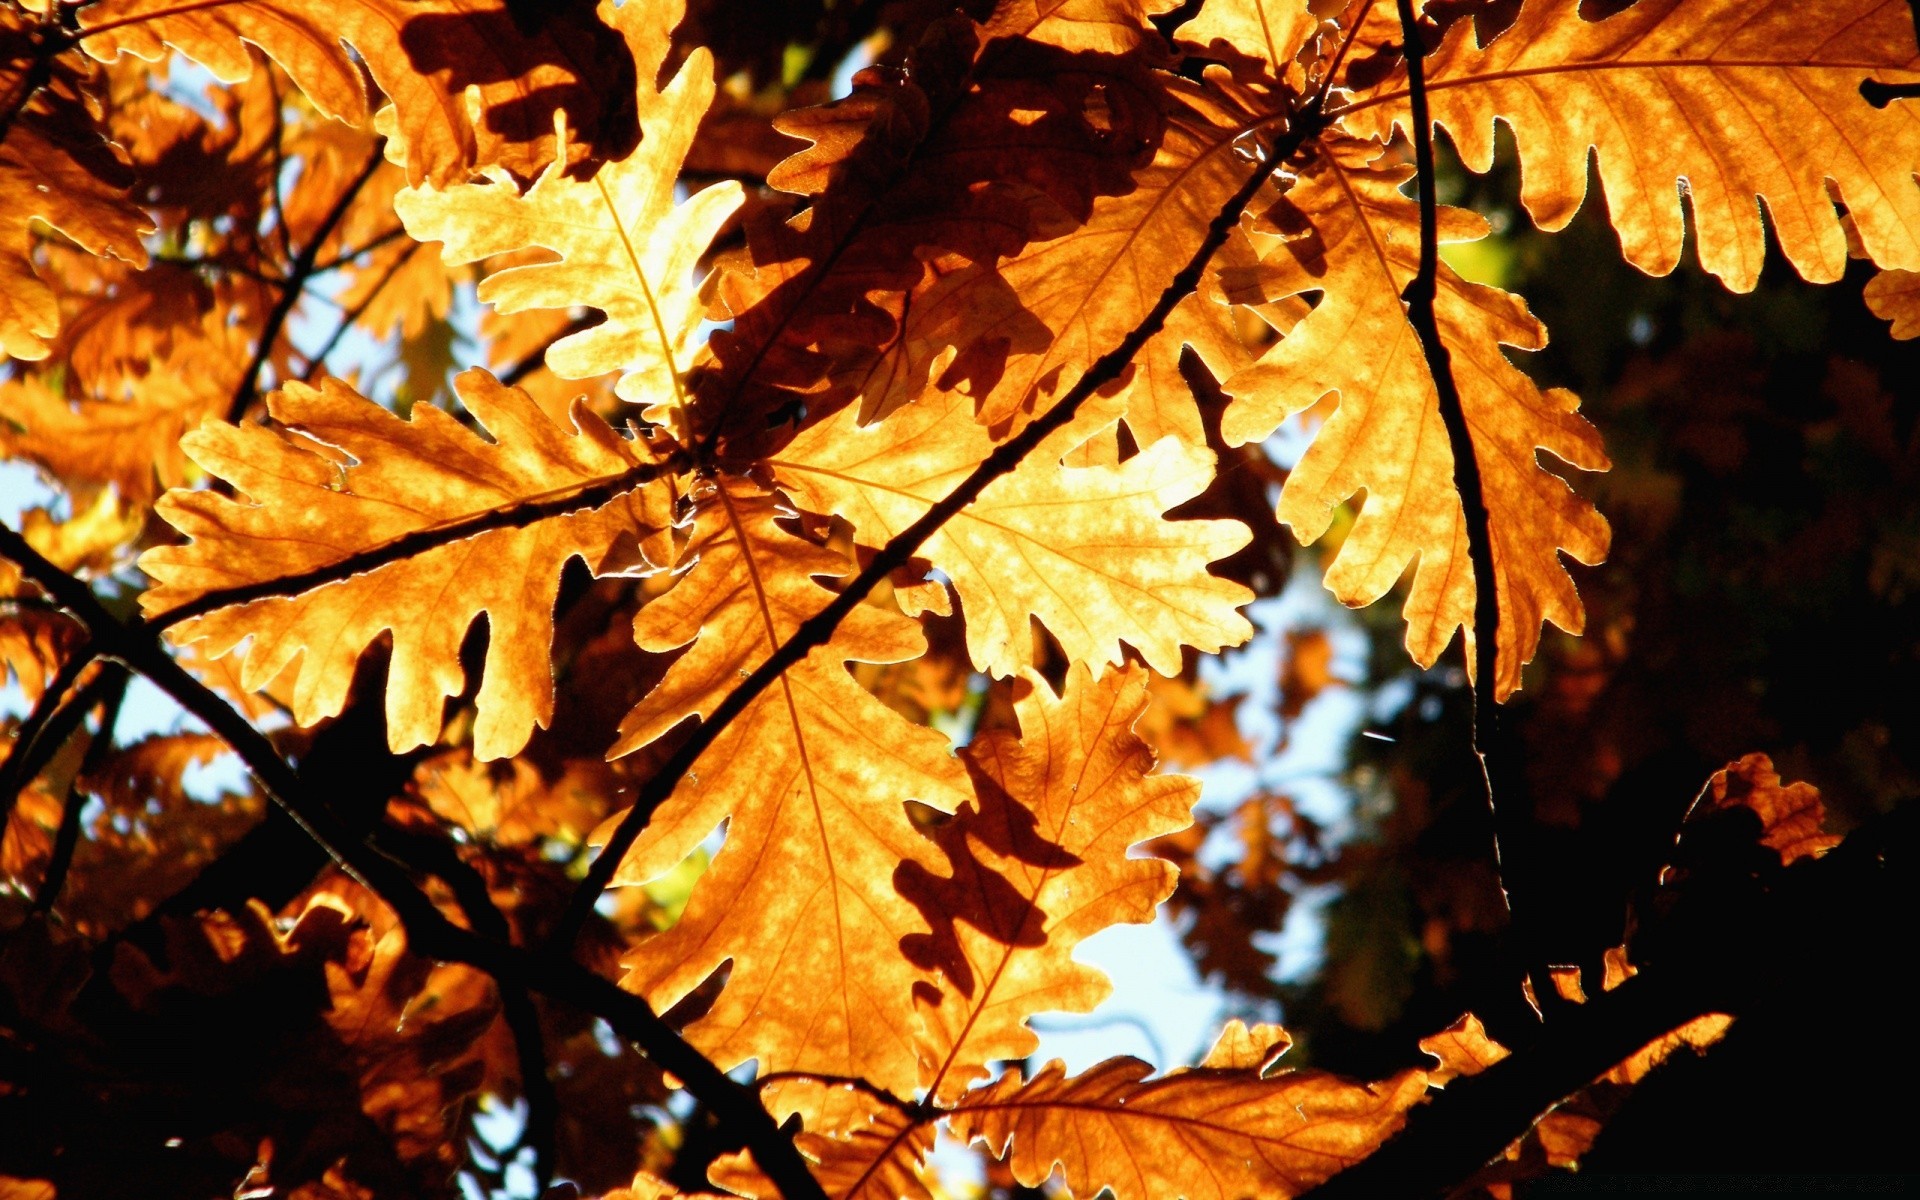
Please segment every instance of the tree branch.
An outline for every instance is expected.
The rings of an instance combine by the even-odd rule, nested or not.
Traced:
[[[504,984],[543,992],[602,1018],[742,1135],[759,1165],[789,1200],[826,1200],[793,1143],[752,1094],[693,1048],[642,999],[572,961],[556,961],[480,935],[451,923],[394,861],[348,831],[330,807],[320,801],[248,720],[197,680],[162,650],[149,629],[119,622],[84,584],[45,558],[12,529],[0,525],[0,552],[84,623],[101,651],[144,675],[205,724],[238,755],[265,792],[349,874],[379,895],[400,916],[413,949],[426,956],[477,967]]]
[[[724,698],[639,789],[634,804],[590,867],[555,932],[552,947],[557,955],[566,955],[624,857],[657,808],[670,795],[707,747],[772,683],[815,648],[827,643],[840,622],[892,571],[907,564],[922,544],[995,481],[1008,474],[1049,435],[1068,424],[1086,399],[1119,377],[1142,346],[1160,331],[1172,309],[1198,286],[1206,265],[1269,177],[1305,140],[1324,129],[1321,100],[1318,96],[1290,116],[1287,131],[1211,222],[1205,237],[1147,314],[1114,348],[1099,358],[1055,405],[997,448],[949,493],[906,529],[888,541],[830,603],[807,620]]]
[[[51,856],[33,905],[33,912],[49,915],[62,890],[73,860],[79,838],[80,815],[88,793],[82,782],[97,771],[113,748],[113,733],[124,698],[128,676],[124,669],[115,665],[107,667],[81,695],[85,700],[82,711],[92,707],[97,698],[103,705],[99,732],[88,747],[76,776],[69,786]]]
[[[81,673],[97,656],[91,641],[76,648],[48,683],[34,707],[16,729],[11,753],[0,766],[0,830],[4,830],[21,791],[29,785],[71,731],[79,717],[70,715],[74,705],[62,703]]]
[[[314,272],[318,253],[347,212],[356,197],[383,161],[382,144],[377,143],[360,171],[339,195],[290,269],[282,285],[281,294],[265,320],[253,357],[244,371],[227,408],[226,418],[229,423],[238,424],[258,395],[259,376],[285,323],[303,295],[306,283]]]
[[[1889,936],[1883,923],[1861,922],[1861,913],[1882,913],[1911,925],[1916,890],[1912,862],[1920,832],[1920,801],[1911,801],[1857,830],[1827,855],[1779,870],[1767,890],[1731,899],[1724,891],[1700,897],[1642,973],[1580,1004],[1569,1004],[1551,1016],[1532,1041],[1480,1074],[1450,1083],[1434,1098],[1411,1113],[1404,1130],[1367,1158],[1308,1194],[1312,1200],[1356,1200],[1377,1196],[1443,1198],[1527,1131],[1541,1115],[1642,1047],[1692,1019],[1715,1011],[1740,1016],[1769,1003],[1785,978],[1819,979],[1838,974],[1865,955],[1885,954]]]
[[[1524,810],[1525,785],[1503,734],[1496,696],[1501,613],[1490,529],[1490,515],[1471,430],[1435,311],[1438,287],[1437,197],[1431,122],[1424,77],[1424,50],[1411,0],[1397,0],[1406,62],[1420,214],[1420,252],[1417,273],[1402,293],[1409,323],[1416,332],[1435,388],[1438,410],[1447,433],[1453,464],[1453,482],[1461,505],[1475,587],[1474,615],[1468,634],[1473,703],[1473,750],[1480,766],[1495,829],[1494,857],[1508,901],[1521,958],[1540,1004],[1552,1007],[1560,1000],[1546,973],[1539,932],[1533,922],[1537,892],[1528,813]]]

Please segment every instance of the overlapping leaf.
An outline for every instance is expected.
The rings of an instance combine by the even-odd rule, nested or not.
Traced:
[[[1296,1196],[1364,1157],[1401,1127],[1406,1111],[1426,1095],[1427,1074],[1410,1070],[1371,1086],[1310,1070],[1262,1075],[1258,1067],[1202,1067],[1150,1080],[1148,1063],[1117,1057],[1070,1079],[1056,1060],[1025,1081],[1015,1072],[967,1096],[950,1122],[959,1137],[984,1139],[997,1154],[1007,1154],[1015,1179],[1037,1188],[1059,1167],[1073,1196],[1092,1197],[1107,1187],[1118,1200],[1151,1200],[1177,1196],[1192,1200],[1235,1200],[1243,1196]]]
[[[440,410],[422,404],[405,422],[330,379],[318,389],[292,383],[268,403],[274,418],[298,433],[211,423],[182,442],[188,456],[249,499],[236,501],[209,491],[170,493],[159,504],[160,513],[193,541],[148,551],[140,564],[156,581],[141,603],[155,617],[235,589],[255,589],[177,625],[176,640],[206,640],[214,658],[245,646],[242,680],[249,689],[264,685],[299,658],[292,699],[295,718],[305,724],[341,711],[360,655],[384,632],[393,638],[386,700],[391,746],[401,750],[429,742],[439,733],[443,701],[465,688],[458,652],[469,627],[482,612],[488,617],[488,652],[475,702],[474,751],[484,759],[515,753],[552,712],[552,611],[562,566],[575,556],[597,569],[613,553],[653,539],[668,526],[668,499],[645,443],[628,441],[580,407],[570,428],[548,419],[526,395],[474,370],[459,377],[460,395],[479,422],[499,439],[489,443]]]
[[[906,956],[937,972],[937,983],[920,987],[916,996],[925,1034],[921,1084],[936,1103],[950,1104],[1000,1060],[1024,1059],[1039,1046],[1025,1019],[1044,1010],[1091,1012],[1112,989],[1102,973],[1071,958],[1076,944],[1113,923],[1145,923],[1174,887],[1175,868],[1163,860],[1129,857],[1130,846],[1186,826],[1200,789],[1194,780],[1150,773],[1154,756],[1131,729],[1147,702],[1146,672],[1138,668],[1111,670],[1096,681],[1085,666],[1075,665],[1059,698],[1037,681],[1016,705],[1020,736],[999,730],[971,743],[963,752],[975,785],[976,802],[939,833],[947,873],[931,875],[916,863],[902,864],[896,886],[919,907],[934,932],[902,943]]]
[[[529,179],[557,160],[563,168],[623,154],[632,147],[635,134],[631,97],[636,67],[619,36],[607,28],[614,5],[523,6],[503,0],[352,0],[320,6],[304,0],[226,0],[183,4],[175,0],[100,0],[81,11],[84,48],[107,62],[126,52],[157,62],[172,45],[226,82],[248,78],[253,68],[247,44],[258,46],[281,66],[322,113],[359,125],[368,119],[370,102],[360,63],[396,106],[410,180],[455,183],[479,166],[497,166]],[[555,137],[554,116],[564,110],[574,139],[563,147]],[[477,94],[479,114],[469,110],[469,89]]]
[[[626,984],[665,1010],[731,959],[729,981],[711,1011],[687,1029],[694,1043],[727,1069],[756,1057],[763,1072],[795,1070],[861,1078],[904,1094],[915,1085],[917,1062],[910,1021],[902,1020],[911,988],[924,974],[899,955],[900,938],[927,931],[918,913],[894,890],[893,871],[905,861],[934,866],[933,848],[907,819],[907,801],[951,812],[967,794],[964,774],[939,733],[909,724],[856,685],[843,664],[912,660],[926,645],[917,625],[896,613],[862,605],[840,625],[831,642],[788,671],[716,739],[634,845],[617,878],[638,883],[665,874],[726,820],[727,838],[678,923],[628,953]],[[845,559],[781,529],[777,498],[744,481],[725,477],[700,501],[676,586],[641,610],[634,633],[642,648],[661,652],[688,647],[623,724],[617,754],[653,743],[686,718],[704,715],[833,595],[817,581],[851,572]]]
[[[1239,549],[1251,535],[1234,521],[1166,521],[1163,513],[1202,492],[1214,474],[1211,452],[1168,437],[1117,466],[1063,466],[1060,457],[1091,429],[1111,425],[1116,407],[1108,405],[1104,421],[1098,415],[1050,439],[925,543],[921,553],[951,578],[963,605],[969,650],[977,668],[1003,676],[1035,662],[1028,617],[1038,617],[1072,659],[1095,667],[1121,661],[1123,640],[1165,675],[1179,672],[1182,644],[1210,652],[1245,641],[1252,629],[1236,609],[1253,598],[1242,586],[1210,576],[1206,565]],[[934,394],[872,426],[858,426],[852,409],[803,433],[773,460],[780,482],[810,511],[847,517],[862,543],[878,546],[919,518],[993,451],[992,438],[973,418],[966,396]]]
[[[1786,0],[1645,0],[1599,22],[1583,20],[1578,0],[1528,0],[1511,28],[1482,48],[1468,21],[1458,22],[1425,65],[1433,120],[1446,128],[1470,169],[1490,169],[1496,117],[1513,128],[1522,166],[1521,201],[1543,229],[1561,229],[1584,200],[1590,147],[1595,149],[1608,211],[1629,261],[1655,275],[1677,265],[1683,241],[1682,199],[1692,211],[1701,265],[1739,292],[1752,289],[1766,249],[1762,212],[1789,261],[1810,281],[1839,279],[1848,251],[1834,200],[1844,204],[1869,255],[1883,266],[1920,270],[1920,191],[1912,173],[1920,158],[1920,109],[1909,103],[1874,104],[1861,91],[1865,79],[1896,86],[1920,83],[1920,57],[1911,10],[1897,0],[1843,0],[1814,9]],[[1349,105],[1342,121],[1352,133],[1379,135],[1409,119],[1405,75],[1399,72]]]
[[[782,117],[778,127],[813,144],[772,171],[768,183],[811,200],[789,219],[763,212],[750,224],[747,248],[720,261],[714,295],[733,328],[716,334],[698,389],[715,435],[751,453],[770,425],[830,412],[856,395],[868,420],[918,395],[937,359],[944,377],[979,396],[991,389],[1009,352],[1044,348],[1046,328],[1024,309],[1030,299],[995,270],[995,259],[1081,223],[1098,196],[1134,191],[1133,170],[1160,138],[1158,39],[1142,0],[1082,0],[1076,3],[1008,3],[977,24],[957,15],[934,26],[901,73],[863,72],[847,100]]]
[[[32,54],[23,17],[10,8],[0,15],[0,90],[9,106],[0,125],[0,356],[29,360],[44,358],[60,323],[60,305],[53,287],[40,275],[34,257],[35,223],[45,223],[88,251],[144,266],[148,255],[140,236],[153,228],[145,213],[126,198],[132,176],[123,159],[96,131],[67,71],[54,70],[54,87],[23,96],[29,81],[22,60]]]
[[[1332,139],[1302,166],[1284,204],[1299,232],[1278,238],[1249,285],[1266,298],[1322,291],[1322,303],[1258,363],[1225,382],[1235,401],[1223,420],[1223,435],[1233,444],[1266,437],[1286,418],[1335,391],[1339,404],[1282,490],[1278,515],[1307,543],[1326,532],[1337,507],[1365,489],[1365,506],[1327,571],[1327,584],[1347,605],[1369,604],[1389,591],[1409,565],[1418,562],[1406,606],[1408,650],[1422,665],[1434,662],[1459,627],[1473,634],[1474,581],[1449,447],[1431,375],[1399,295],[1416,270],[1419,248],[1417,205],[1400,192],[1412,169],[1375,164],[1373,143]],[[1505,358],[1502,346],[1538,350],[1546,333],[1516,296],[1461,280],[1442,265],[1436,312],[1473,440],[1487,506],[1501,617],[1496,694],[1503,697],[1519,686],[1520,666],[1533,655],[1543,619],[1575,633],[1584,625],[1583,609],[1558,553],[1588,564],[1599,562],[1609,542],[1606,520],[1537,459],[1541,449],[1582,470],[1603,470],[1608,465],[1597,434],[1575,411],[1578,399],[1562,389],[1541,390]],[[1443,239],[1465,240],[1486,235],[1484,220],[1450,209],[1440,225]]]
[[[1920,337],[1920,271],[1898,270],[1884,270],[1866,285],[1864,292],[1867,305],[1876,315],[1891,322],[1891,335],[1899,340]]]
[[[709,53],[696,49],[663,91],[651,87],[679,12],[678,4],[624,5],[614,17],[630,43],[643,84],[636,103],[643,137],[632,154],[603,166],[589,179],[574,178],[556,164],[522,196],[504,171],[489,171],[489,181],[436,189],[414,188],[397,195],[394,205],[413,237],[444,242],[443,258],[452,265],[539,247],[558,258],[515,265],[489,275],[480,286],[479,297],[505,313],[586,305],[606,313],[605,322],[559,339],[547,351],[546,364],[563,378],[582,379],[614,371],[623,372],[616,389],[624,399],[648,405],[651,419],[681,422],[685,398],[681,375],[689,361],[702,315],[693,271],[716,233],[743,201],[738,184],[714,184],[675,204],[674,181],[714,92]]]

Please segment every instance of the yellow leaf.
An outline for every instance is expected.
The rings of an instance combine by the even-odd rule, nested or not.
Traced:
[[[1164,675],[1180,672],[1182,644],[1213,652],[1251,637],[1251,625],[1235,610],[1253,598],[1247,588],[1209,575],[1206,566],[1245,545],[1251,534],[1236,520],[1167,521],[1163,513],[1201,493],[1213,476],[1213,456],[1204,448],[1166,437],[1117,466],[1068,467],[1060,457],[1090,430],[1110,426],[1118,409],[1110,402],[1042,445],[924,543],[920,554],[951,577],[964,609],[969,651],[977,668],[1004,676],[1035,662],[1028,618],[1038,616],[1071,659],[1096,667],[1122,661],[1122,640]],[[845,516],[867,545],[880,545],[919,518],[992,452],[993,441],[962,395],[943,393],[929,396],[873,425],[859,426],[851,409],[804,432],[772,461],[779,479],[809,511]]]
[[[1840,0],[1814,9],[1791,0],[1643,0],[1598,23],[1581,19],[1579,0],[1528,0],[1513,25],[1484,49],[1461,20],[1425,65],[1433,121],[1447,129],[1468,168],[1483,172],[1492,166],[1494,119],[1513,128],[1522,167],[1521,201],[1542,229],[1562,229],[1581,207],[1593,147],[1608,211],[1629,262],[1662,276],[1678,263],[1683,241],[1682,193],[1689,199],[1702,266],[1738,292],[1753,289],[1764,261],[1765,237],[1760,204],[1786,258],[1811,282],[1832,282],[1844,271],[1848,250],[1834,201],[1845,204],[1869,256],[1883,266],[1920,270],[1920,191],[1912,176],[1920,157],[1920,109],[1906,101],[1875,108],[1860,91],[1864,79],[1900,86],[1920,82],[1920,57],[1910,9],[1887,0]],[[1381,135],[1409,121],[1405,75],[1400,70],[1343,109],[1342,124],[1357,135]]]
[[[901,863],[934,864],[934,849],[907,818],[908,800],[951,812],[967,794],[964,773],[941,735],[900,718],[852,681],[845,662],[904,662],[925,652],[918,625],[868,604],[849,614],[829,643],[789,670],[722,733],[652,818],[615,877],[635,884],[663,875],[726,820],[728,836],[676,925],[636,946],[626,957],[626,984],[664,1011],[731,959],[732,973],[712,1010],[686,1030],[691,1041],[726,1069],[755,1057],[762,1072],[793,1070],[864,1078],[893,1092],[910,1092],[917,1076],[909,991],[924,974],[900,956],[899,940],[927,928],[892,882]],[[783,531],[775,497],[735,477],[721,479],[700,503],[676,586],[641,609],[634,632],[641,647],[657,653],[688,647],[624,723],[615,755],[655,742],[688,717],[705,716],[804,621],[833,598],[815,579],[851,573],[846,559]]]
[[[1417,562],[1406,609],[1408,650],[1422,666],[1434,663],[1460,627],[1471,640],[1475,587],[1449,446],[1429,369],[1399,295],[1418,267],[1418,206],[1399,191],[1413,168],[1375,165],[1373,143],[1334,139],[1302,166],[1285,201],[1310,228],[1296,237],[1279,239],[1262,264],[1259,288],[1268,298],[1320,291],[1322,303],[1257,363],[1224,383],[1235,399],[1222,421],[1230,445],[1265,438],[1286,418],[1336,391],[1339,404],[1283,488],[1278,512],[1305,544],[1325,534],[1337,508],[1364,488],[1366,505],[1327,570],[1326,584],[1342,602],[1356,607],[1379,599]],[[1496,694],[1503,698],[1519,686],[1521,666],[1534,655],[1543,619],[1576,634],[1584,626],[1583,608],[1558,553],[1592,565],[1602,560],[1610,537],[1605,519],[1537,459],[1541,449],[1584,471],[1608,467],[1597,432],[1576,413],[1577,397],[1561,389],[1541,390],[1507,360],[1501,346],[1538,350],[1546,333],[1516,296],[1461,280],[1442,265],[1436,312],[1474,443],[1487,504],[1501,615]],[[1485,222],[1460,210],[1445,210],[1440,234],[1451,239],[1485,236]]]
[[[1875,315],[1892,322],[1891,336],[1902,340],[1920,337],[1920,271],[1887,270],[1880,273],[1865,286],[1864,294],[1867,305]]]
[[[410,181],[457,182],[478,166],[498,166],[527,179],[553,163],[571,167],[632,148],[632,112],[619,84],[632,81],[634,64],[609,28],[619,10],[609,2],[590,14],[583,5],[545,6],[527,13],[509,0],[346,0],[324,4],[301,0],[98,0],[81,12],[82,45],[93,57],[111,63],[124,52],[154,63],[173,46],[228,84],[251,77],[251,43],[279,64],[323,114],[360,126],[367,121],[370,104],[361,62],[397,110]],[[555,117],[563,111],[574,134],[573,145],[562,146],[555,137]],[[657,11],[668,6],[649,2],[636,7]]]
[[[1426,1073],[1411,1070],[1372,1086],[1317,1072],[1283,1072],[1262,1078],[1255,1069],[1193,1069],[1150,1081],[1148,1063],[1116,1057],[1070,1080],[1057,1060],[1024,1082],[1012,1071],[990,1087],[968,1094],[951,1120],[960,1137],[985,1140],[996,1154],[1008,1154],[1014,1177],[1029,1188],[1041,1185],[1058,1165],[1073,1196],[1090,1199],[1107,1187],[1117,1200],[1236,1200],[1250,1196],[1297,1196],[1362,1158],[1400,1128],[1407,1110],[1426,1095]]]
[[[453,266],[538,246],[559,257],[512,266],[489,275],[479,286],[479,297],[503,313],[588,306],[606,313],[605,322],[559,339],[547,351],[547,365],[562,378],[583,379],[613,371],[624,372],[615,390],[623,399],[647,405],[648,419],[667,421],[685,402],[681,373],[689,363],[704,312],[693,271],[710,242],[745,199],[738,183],[715,183],[676,205],[673,190],[684,158],[714,93],[710,53],[696,48],[664,91],[652,89],[679,5],[627,4],[615,16],[632,45],[643,84],[637,102],[642,138],[629,157],[603,165],[591,178],[577,179],[555,164],[522,196],[504,170],[488,170],[488,182],[405,190],[395,197],[395,209],[414,238],[444,242],[443,258]]]
[[[13,116],[0,143],[0,356],[33,361],[48,355],[47,341],[59,331],[60,309],[55,291],[38,273],[33,254],[36,222],[51,227],[93,254],[111,255],[143,267],[149,259],[140,237],[153,228],[145,213],[125,197],[126,167],[95,131],[29,108]],[[14,81],[8,79],[10,104]]]
[[[516,753],[552,713],[552,612],[562,566],[576,556],[595,570],[626,538],[644,543],[666,527],[668,501],[646,444],[627,441],[581,407],[569,429],[544,417],[528,397],[476,369],[456,381],[467,408],[500,440],[490,443],[438,409],[422,405],[405,422],[332,379],[315,389],[295,382],[269,400],[272,417],[298,434],[254,426],[206,425],[182,442],[190,458],[250,499],[236,501],[209,491],[168,493],[157,510],[193,542],[150,550],[139,563],[156,582],[141,600],[151,618],[235,588],[260,588],[291,579],[284,593],[248,599],[183,620],[169,634],[179,642],[206,640],[211,658],[245,645],[242,681],[250,689],[266,684],[302,654],[292,696],[295,719],[306,725],[342,710],[360,654],[385,632],[393,638],[386,702],[390,746],[397,751],[428,743],[439,734],[443,701],[465,688],[458,651],[471,623],[484,612],[488,620],[488,652],[475,704],[474,753],[485,760]]]
[[[1097,682],[1084,665],[1074,665],[1059,698],[1035,678],[1016,705],[1021,736],[998,730],[984,735],[962,751],[974,780],[976,800],[938,834],[949,872],[934,875],[913,862],[900,867],[895,886],[919,907],[934,932],[903,941],[900,951],[936,973],[937,982],[917,989],[918,1007],[926,1030],[921,1083],[934,1103],[952,1104],[997,1061],[1026,1058],[1040,1045],[1025,1020],[1043,1010],[1090,1012],[1112,991],[1104,973],[1071,958],[1081,940],[1116,923],[1146,923],[1173,889],[1177,870],[1165,860],[1129,857],[1130,846],[1187,827],[1200,785],[1185,777],[1150,774],[1154,755],[1130,728],[1147,704],[1146,672],[1136,667],[1109,671]]]

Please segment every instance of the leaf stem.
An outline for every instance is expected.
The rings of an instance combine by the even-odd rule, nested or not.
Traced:
[[[1098,359],[1057,403],[996,449],[955,488],[881,548],[833,600],[806,621],[723,699],[638,790],[634,803],[590,867],[556,929],[550,947],[557,958],[566,956],[624,857],[659,805],[665,801],[704,751],[772,683],[815,648],[828,642],[842,620],[892,571],[907,564],[922,544],[998,479],[1010,473],[1052,433],[1068,424],[1086,399],[1119,377],[1143,345],[1160,331],[1173,308],[1197,288],[1205,268],[1271,174],[1309,138],[1326,127],[1319,96],[1291,115],[1287,132],[1273,143],[1266,157],[1217,214],[1190,259],[1166,286],[1156,303],[1119,344]]]

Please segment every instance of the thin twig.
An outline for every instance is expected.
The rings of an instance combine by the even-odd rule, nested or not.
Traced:
[[[50,914],[61,892],[72,864],[79,838],[80,817],[88,794],[84,782],[100,768],[113,748],[113,733],[125,695],[128,676],[123,668],[113,665],[103,670],[86,691],[98,690],[98,701],[102,706],[99,730],[87,749],[74,779],[70,782],[52,852],[33,906],[35,913]],[[92,708],[95,701],[89,699],[85,707]]]
[[[1500,609],[1490,530],[1490,515],[1472,434],[1435,311],[1438,286],[1437,194],[1430,116],[1424,76],[1424,53],[1411,0],[1397,0],[1404,42],[1420,208],[1420,251],[1417,273],[1402,293],[1408,321],[1418,336],[1436,392],[1438,410],[1448,436],[1453,464],[1453,482],[1461,504],[1475,586],[1473,621],[1466,640],[1471,647],[1473,745],[1495,825],[1494,853],[1525,969],[1541,1004],[1555,1007],[1560,997],[1545,971],[1532,921],[1536,898],[1528,822],[1522,808],[1524,781],[1517,777],[1503,741],[1497,700]]]
[[[923,516],[886,543],[832,601],[805,622],[727,695],[639,789],[634,803],[590,867],[554,933],[552,947],[557,956],[567,954],[626,853],[650,819],[705,750],[767,687],[816,647],[826,644],[841,621],[859,605],[874,586],[909,561],[927,539],[980,495],[993,482],[1014,470],[1046,437],[1069,423],[1085,399],[1120,376],[1139,349],[1161,329],[1172,309],[1198,286],[1206,265],[1269,177],[1304,141],[1324,128],[1318,97],[1292,116],[1287,132],[1273,144],[1265,158],[1211,222],[1205,237],[1153,306],[1119,344],[1096,361],[1055,405],[997,448],[947,496],[931,506]]]
[[[94,661],[96,652],[90,640],[75,649],[48,682],[36,703],[16,729],[10,754],[0,766],[0,830],[4,830],[18,796],[39,772],[46,758],[37,756],[36,746],[48,732],[49,726],[61,710],[62,702],[86,667]]]
[[[85,624],[100,650],[141,673],[228,744],[267,794],[352,877],[374,891],[400,916],[412,948],[425,956],[477,967],[505,985],[522,986],[555,997],[607,1021],[619,1036],[632,1042],[742,1136],[757,1162],[788,1200],[826,1200],[792,1141],[751,1093],[696,1050],[642,999],[572,961],[556,961],[453,925],[412,882],[400,865],[351,833],[242,714],[193,677],[159,646],[149,629],[117,620],[85,584],[45,558],[18,534],[0,524],[0,556],[8,559]]]
[[[310,382],[323,368],[325,361],[348,331],[360,318],[420,248],[420,243],[415,243],[394,261],[359,302],[344,312],[326,341],[308,361],[308,365],[303,375],[303,381]]]
[[[404,226],[396,226],[385,231],[357,247],[342,251],[329,259],[317,262],[313,270],[315,275],[339,269],[352,261],[397,239],[406,233]]]
[[[558,1098],[549,1075],[540,1017],[525,982],[496,979],[503,1019],[514,1040],[527,1112],[519,1143],[534,1150],[534,1197],[545,1196],[554,1172]],[[474,932],[503,943],[512,942],[509,922],[493,899],[486,881],[473,866],[461,858],[451,843],[431,835],[382,826],[374,832],[380,846],[423,873],[434,875],[447,884]]]
[[[285,323],[303,295],[306,283],[313,273],[318,252],[344,217],[356,197],[384,160],[382,146],[377,142],[360,172],[339,195],[288,272],[280,296],[266,317],[253,357],[244,371],[227,408],[226,420],[238,425],[258,395],[259,378]]]

